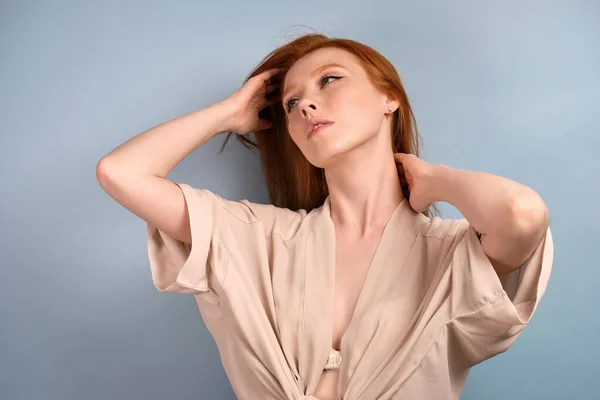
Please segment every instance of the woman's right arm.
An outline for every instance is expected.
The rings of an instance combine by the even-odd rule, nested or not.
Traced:
[[[189,217],[184,196],[178,185],[166,179],[170,171],[195,149],[214,136],[226,131],[231,131],[241,135],[272,127],[271,122],[258,118],[259,111],[277,101],[278,84],[268,84],[269,80],[277,73],[277,68],[263,72],[251,78],[239,89],[225,100],[216,103],[208,107],[158,125],[134,137],[116,148],[99,161],[96,168],[97,179],[102,188],[116,201],[149,224],[180,241],[191,244]]]
[[[220,102],[208,107],[160,124],[134,137],[116,148],[98,162],[96,170],[97,179],[102,188],[115,200],[130,211],[148,223],[175,238],[191,245],[189,219],[183,194],[177,185],[165,178],[171,170],[195,149],[219,133],[229,130],[228,122],[232,116],[233,111],[227,102]]]

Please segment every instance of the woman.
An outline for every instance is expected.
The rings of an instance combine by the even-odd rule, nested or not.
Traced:
[[[98,181],[113,198],[148,223],[148,249],[153,280],[158,290],[194,294],[205,323],[216,341],[225,370],[239,399],[458,399],[471,367],[509,348],[531,317],[546,288],[552,264],[553,248],[547,207],[531,188],[498,176],[430,164],[418,158],[418,135],[409,102],[394,67],[376,51],[358,42],[310,34],[297,39],[272,52],[238,91],[216,104],[152,128],[116,148],[98,164]],[[246,145],[259,148],[272,205],[227,200],[209,191],[167,181],[166,177],[174,166],[209,138],[226,131],[236,133]],[[448,220],[430,216],[430,207],[439,200],[451,203],[466,219]],[[257,143],[242,136],[255,131]]]

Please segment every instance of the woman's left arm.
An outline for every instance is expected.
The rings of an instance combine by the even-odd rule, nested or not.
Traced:
[[[482,248],[490,260],[496,271],[500,275],[509,273],[519,268],[533,253],[546,233],[549,225],[549,214],[546,205],[540,196],[532,189],[522,184],[500,176],[487,173],[456,169],[441,164],[431,165],[413,155],[397,155],[395,159],[403,165],[409,187],[411,207],[414,203],[419,208],[427,209],[433,202],[445,201],[456,207],[475,230],[481,233]]]

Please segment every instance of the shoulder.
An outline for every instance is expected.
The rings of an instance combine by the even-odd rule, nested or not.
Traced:
[[[196,194],[207,199],[213,207],[213,211],[221,223],[230,227],[238,226],[242,228],[254,225],[258,225],[262,226],[265,235],[270,235],[277,234],[286,239],[294,236],[301,227],[306,219],[308,213],[304,210],[295,211],[287,208],[280,207],[270,204],[265,204],[248,200],[249,199],[233,200],[225,198],[207,189],[194,189]]]
[[[431,219],[427,218],[420,224],[418,231],[420,236],[427,238],[437,238],[441,239],[454,238],[460,238],[465,234],[470,224],[464,219],[443,219],[437,216]]]

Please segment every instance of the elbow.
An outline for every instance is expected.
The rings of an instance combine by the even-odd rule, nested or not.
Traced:
[[[96,168],[96,178],[101,187],[106,190],[110,182],[110,177],[114,175],[115,168],[111,161],[107,158],[103,158],[97,163]]]
[[[532,198],[526,199],[518,199],[512,202],[511,211],[511,219],[513,222],[514,231],[518,232],[522,237],[543,236],[548,228],[550,221],[549,211],[546,205],[539,195],[535,194]]]

